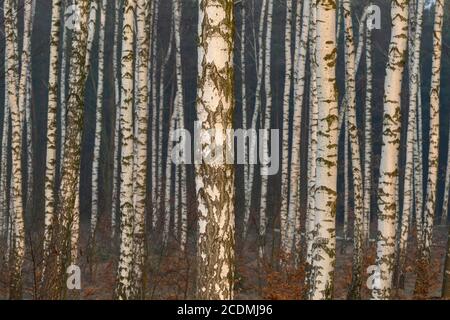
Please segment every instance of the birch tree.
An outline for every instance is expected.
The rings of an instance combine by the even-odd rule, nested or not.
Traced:
[[[121,116],[120,120],[121,128],[121,159],[120,188],[120,200],[121,220],[120,253],[117,277],[116,296],[119,299],[124,300],[132,298],[134,294],[133,279],[133,227],[134,223],[133,188],[134,147],[133,112],[133,95],[134,73],[133,65],[134,57],[134,36],[135,28],[134,13],[136,9],[136,0],[124,0],[123,5],[124,15],[123,19],[122,42],[121,71],[122,78],[121,95]]]
[[[12,171],[11,175],[12,185],[12,205],[11,216],[13,231],[12,253],[10,266],[10,288],[9,295],[11,299],[20,299],[22,295],[22,269],[24,261],[25,251],[25,241],[23,211],[22,186],[22,161],[21,157],[22,139],[22,129],[21,124],[23,120],[18,99],[17,88],[19,73],[17,64],[15,63],[18,59],[16,48],[17,44],[17,24],[18,20],[17,9],[17,2],[13,0],[6,0],[4,3],[4,15],[5,37],[6,41],[5,52],[7,59],[6,86],[7,90],[8,104],[10,109],[12,142],[11,141],[12,155]]]
[[[345,76],[347,101],[346,108],[348,124],[349,138],[351,150],[351,163],[353,180],[354,198],[354,216],[355,214],[353,237],[354,240],[352,282],[349,293],[349,298],[354,299],[359,299],[362,281],[362,272],[363,254],[362,250],[363,242],[363,224],[364,214],[363,210],[364,206],[363,199],[363,185],[361,165],[361,154],[356,115],[356,87],[355,50],[352,19],[352,13],[350,0],[343,0],[343,11],[345,27],[345,42],[346,72]],[[358,40],[362,42],[363,38]]]
[[[293,72],[292,63],[292,0],[286,0],[286,11],[285,44],[284,52],[285,60],[285,70],[283,98],[282,138],[281,189],[281,206],[280,210],[281,232],[281,246],[284,253],[290,254],[292,249],[294,231],[291,229],[295,226],[294,217],[295,219],[294,211],[289,211],[289,192],[294,192],[289,189],[289,150],[290,116],[290,104],[292,81]]]
[[[431,77],[430,100],[430,122],[429,145],[428,168],[427,193],[426,201],[424,210],[423,233],[422,243],[419,244],[419,260],[423,265],[423,272],[418,273],[418,284],[423,279],[422,277],[427,273],[429,264],[431,259],[431,248],[436,206],[436,193],[439,162],[439,132],[440,120],[439,113],[440,107],[441,67],[442,45],[442,31],[444,12],[444,0],[435,0],[435,16],[433,36],[432,76]]]
[[[397,212],[396,197],[396,184],[398,173],[398,161],[400,137],[400,104],[401,88],[404,66],[406,57],[407,39],[408,1],[392,1],[391,10],[392,29],[389,50],[389,57],[386,70],[384,89],[383,138],[380,168],[380,178],[378,188],[378,224],[376,272],[377,283],[372,288],[372,298],[377,299],[386,299],[390,297],[391,293],[393,266],[395,258],[395,233],[396,229],[395,222]]]
[[[220,150],[219,158],[196,165],[196,192],[199,212],[197,294],[199,299],[233,299],[234,269],[234,234],[235,230],[234,221],[234,178],[235,174],[233,165],[225,164],[224,160],[231,151],[231,141],[227,136],[227,132],[232,128],[234,105],[233,70],[233,32],[234,18],[233,14],[234,0],[202,0],[200,4],[199,17],[199,70],[197,100],[197,114],[201,125],[199,139],[201,151],[205,154],[211,153],[210,134],[210,129],[215,129],[215,151]]]
[[[98,62],[97,98],[96,99],[95,129],[93,161],[92,178],[92,191],[91,214],[91,226],[90,231],[91,241],[96,241],[94,240],[98,217],[98,200],[99,190],[98,186],[99,166],[100,150],[102,127],[103,98],[104,96],[104,70],[105,64],[104,60],[105,48],[105,17],[107,6],[106,0],[102,0],[100,8],[99,37]]]
[[[133,190],[134,196],[135,214],[133,236],[134,241],[133,248],[134,254],[133,261],[135,270],[133,276],[135,283],[136,297],[143,298],[145,293],[143,279],[145,256],[144,252],[145,234],[145,226],[147,178],[147,141],[148,134],[147,130],[148,114],[148,69],[149,47],[149,26],[148,21],[149,5],[148,1],[142,0],[138,0],[136,9],[137,21],[137,54],[136,58],[137,68],[137,89],[137,99],[136,103],[137,115],[137,136],[135,137],[137,145],[137,152],[135,156],[134,162],[136,173],[136,177]]]
[[[49,249],[52,233],[55,216],[55,207],[56,203],[55,192],[56,163],[57,159],[57,123],[58,101],[58,93],[59,83],[58,79],[59,69],[59,52],[61,25],[60,20],[61,16],[62,0],[52,1],[52,11],[50,37],[50,47],[49,80],[48,89],[49,93],[48,100],[47,123],[46,167],[45,178],[45,208],[43,249],[45,260],[49,254]]]
[[[311,281],[309,299],[332,299],[333,290],[336,239],[335,237],[335,223],[337,192],[337,157],[338,135],[338,108],[336,84],[336,65],[337,55],[336,32],[336,1],[331,0],[326,2],[317,2],[317,13],[316,32],[317,32],[315,57],[317,66],[318,123],[317,142],[316,174],[315,191],[315,203],[314,242],[312,248],[312,262]]]
[[[82,126],[84,97],[86,76],[86,55],[87,41],[88,13],[90,1],[86,0],[80,0],[77,4],[80,11],[79,19],[77,22],[77,27],[72,30],[72,42],[70,58],[70,62],[71,70],[69,80],[67,108],[67,130],[64,145],[64,153],[61,177],[61,183],[59,195],[58,208],[57,207],[59,217],[58,226],[58,237],[57,241],[61,253],[58,273],[61,289],[61,294],[65,295],[65,284],[66,270],[69,265],[76,262],[78,255],[79,219],[79,206],[78,202],[81,146]]]

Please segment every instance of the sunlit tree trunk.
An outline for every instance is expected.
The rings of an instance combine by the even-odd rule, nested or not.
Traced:
[[[91,215],[91,226],[90,231],[91,241],[95,241],[95,233],[97,225],[98,215],[98,203],[99,189],[98,185],[99,169],[100,147],[101,141],[102,125],[103,117],[102,119],[104,90],[104,71],[105,35],[105,17],[107,6],[106,0],[102,0],[100,8],[99,48],[98,53],[98,77],[96,106],[95,123],[94,151],[93,158],[92,181],[92,192]]]
[[[448,214],[449,201],[450,193],[450,129],[449,131],[448,149],[447,160],[446,177],[445,181],[444,194],[442,210],[442,214],[440,219],[440,223],[443,225],[447,224]]]
[[[392,2],[391,10],[392,28],[388,62],[385,79],[383,128],[383,139],[380,168],[380,177],[378,189],[378,224],[377,247],[377,258],[376,281],[372,288],[372,298],[377,299],[386,299],[390,297],[392,284],[393,268],[395,257],[395,236],[396,230],[395,221],[397,212],[396,195],[396,186],[398,174],[398,157],[399,153],[401,116],[400,109],[402,80],[405,61],[406,57],[407,41],[408,1],[403,0],[396,2]]]
[[[125,0],[123,4],[124,15],[123,19],[122,42],[121,71],[122,84],[121,87],[121,116],[120,120],[121,126],[121,164],[120,187],[120,200],[121,220],[120,253],[117,278],[116,297],[122,300],[133,298],[135,291],[133,280],[133,230],[135,213],[133,203],[134,198],[133,193],[134,144],[133,115],[133,95],[134,73],[133,63],[134,61],[134,37],[135,27],[134,14],[136,7],[136,0]]]
[[[317,2],[317,20],[316,30],[317,34],[316,45],[317,78],[318,112],[317,155],[316,161],[315,204],[315,221],[314,230],[315,234],[312,257],[311,285],[309,295],[309,299],[331,299],[333,292],[336,238],[335,233],[335,224],[337,193],[337,152],[339,131],[338,126],[338,107],[336,83],[336,67],[337,55],[336,32],[336,1]]]
[[[309,290],[311,286],[312,272],[313,245],[315,220],[315,190],[316,176],[317,142],[318,120],[318,108],[317,85],[317,64],[315,50],[316,52],[316,40],[317,36],[316,29],[316,18],[317,6],[315,1],[311,1],[310,12],[309,51],[311,70],[310,82],[309,115],[309,148],[307,164],[308,168],[307,188],[308,192],[307,199],[307,209],[305,222],[306,246],[306,262],[307,274],[305,283]]]
[[[233,52],[234,40],[233,33],[234,19],[233,12],[234,0],[204,0],[200,3],[199,18],[199,72],[197,102],[197,113],[200,124],[199,146],[204,154],[210,152],[212,146],[209,140],[210,129],[215,129],[215,150],[219,150],[220,155],[211,161],[204,161],[196,166],[196,185],[198,204],[198,221],[199,225],[198,240],[198,249],[197,296],[201,299],[232,299],[234,283],[234,235],[235,231],[234,194],[234,166],[224,162],[231,150],[231,139],[227,138],[228,130],[232,129],[234,108],[233,67]]]

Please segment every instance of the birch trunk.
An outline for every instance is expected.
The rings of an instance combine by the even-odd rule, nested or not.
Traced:
[[[147,187],[147,156],[148,134],[147,128],[148,118],[148,104],[149,100],[148,91],[148,81],[149,45],[150,41],[149,36],[150,32],[148,20],[149,9],[149,5],[148,1],[142,0],[138,0],[137,5],[137,63],[138,67],[136,76],[138,79],[136,108],[137,112],[137,135],[136,139],[137,145],[137,152],[134,160],[136,175],[134,190],[135,216],[133,237],[134,235],[134,257],[135,271],[133,277],[135,284],[136,292],[135,297],[141,299],[145,298],[144,268],[145,264],[145,254],[144,250],[145,238],[146,195]]]
[[[263,0],[262,2],[261,13],[259,22],[258,37],[258,51],[257,58],[258,56],[257,70],[255,100],[254,109],[252,117],[251,128],[256,130],[258,118],[261,112],[261,91],[263,75],[264,48],[263,41],[263,30],[268,8],[268,0]],[[249,157],[249,169],[248,180],[245,185],[245,192],[248,196],[244,214],[244,238],[247,233],[251,207],[252,203],[252,194],[254,182],[254,177],[255,165],[251,165]],[[249,149],[250,155],[256,150],[256,139],[253,139]]]
[[[120,128],[120,118],[121,114],[120,110],[121,94],[119,71],[120,71],[118,57],[118,50],[120,41],[119,24],[119,20],[122,9],[121,4],[121,0],[115,0],[115,12],[114,35],[113,56],[114,90],[115,116],[114,129],[113,174],[112,202],[111,219],[111,235],[114,240],[116,233],[116,222],[120,208],[117,206],[120,189],[119,181],[120,177],[120,168],[119,158],[120,146],[119,144],[121,131]]]
[[[133,230],[135,214],[133,203],[134,198],[133,193],[134,143],[133,126],[133,97],[134,71],[133,67],[134,55],[134,47],[133,49],[135,27],[134,14],[136,7],[136,0],[126,0],[123,5],[124,15],[123,21],[122,42],[121,71],[122,78],[121,95],[121,116],[120,120],[121,128],[121,165],[120,188],[121,230],[120,256],[119,261],[117,278],[116,297],[121,300],[131,299],[135,292],[133,280]]]
[[[352,273],[352,283],[349,292],[349,299],[360,299],[361,293],[363,258],[363,221],[364,217],[363,188],[363,184],[361,164],[361,150],[357,124],[356,111],[356,86],[355,49],[350,0],[343,0],[343,9],[345,28],[345,44],[346,66],[346,78],[347,108],[348,130],[351,153],[351,161],[354,195],[353,194],[354,204],[353,256]],[[359,38],[360,43],[363,43],[363,39]]]
[[[430,123],[429,144],[428,167],[427,194],[424,212],[423,231],[423,236],[422,243],[419,244],[419,261],[423,263],[424,273],[419,273],[416,287],[426,275],[425,274],[429,272],[428,268],[431,258],[431,250],[436,204],[436,193],[439,162],[439,133],[440,119],[439,115],[440,105],[440,95],[442,43],[442,31],[444,12],[444,0],[436,0],[435,5],[435,16],[434,27],[431,86],[430,91]]]
[[[284,53],[285,59],[285,71],[283,95],[282,141],[281,182],[281,206],[280,211],[281,233],[281,251],[289,255],[292,253],[294,233],[293,228],[295,225],[295,211],[289,211],[289,193],[295,192],[289,189],[289,147],[290,113],[290,102],[293,72],[292,63],[292,0],[286,0],[286,17]]]
[[[306,0],[301,4],[297,3],[296,24],[296,35],[294,55],[294,81],[293,86],[294,96],[293,135],[291,164],[291,175],[289,188],[291,191],[289,195],[289,211],[288,215],[295,216],[295,234],[294,251],[297,257],[296,262],[298,266],[301,249],[301,232],[300,199],[300,184],[301,156],[300,151],[302,136],[302,116],[305,93],[306,64],[308,44],[308,37],[310,30],[310,0]]]
[[[417,124],[417,104],[418,90],[420,90],[420,84],[418,80],[418,75],[420,71],[420,57],[422,26],[422,19],[424,4],[424,0],[418,0],[417,6],[417,10],[414,11],[415,17],[414,25],[415,29],[412,37],[410,49],[411,49],[409,63],[410,63],[409,86],[409,108],[408,119],[406,159],[404,183],[403,202],[403,208],[400,226],[400,234],[398,248],[398,279],[402,281],[404,265],[406,261],[406,257],[407,243],[409,232],[410,219],[413,207],[413,175],[414,165],[413,160],[414,146],[416,138]]]
[[[445,258],[444,269],[443,273],[444,273],[443,279],[442,298],[446,299],[450,298],[450,227],[449,230],[447,244],[447,249]]]
[[[336,62],[337,58],[336,31],[336,1],[317,2],[317,23],[316,27],[317,37],[316,57],[317,69],[318,117],[317,149],[315,193],[315,223],[314,228],[315,236],[312,248],[312,260],[311,283],[309,295],[309,299],[331,299],[333,292],[336,238],[335,237],[335,223],[337,192],[337,151],[339,130],[338,125],[338,106],[336,85]]]
[[[406,57],[407,41],[408,1],[404,0],[392,3],[391,9],[392,29],[387,68],[385,79],[383,128],[383,139],[380,169],[380,177],[378,189],[378,225],[377,248],[377,267],[375,277],[377,281],[372,288],[372,298],[377,299],[388,299],[391,294],[393,265],[395,261],[395,234],[396,230],[395,221],[397,212],[396,195],[396,185],[398,174],[398,158],[399,152],[401,115],[400,111],[401,89],[404,66]]]
[[[4,17],[5,35],[6,43],[5,52],[7,59],[6,86],[7,90],[8,104],[10,108],[12,125],[11,129],[12,139],[11,143],[12,153],[12,195],[12,206],[11,215],[13,232],[10,279],[10,289],[9,293],[10,299],[20,299],[22,296],[22,269],[24,261],[25,249],[25,240],[23,215],[22,182],[22,165],[21,161],[22,135],[22,129],[21,125],[23,120],[18,99],[18,89],[17,87],[19,75],[17,64],[18,58],[16,48],[18,39],[17,34],[17,23],[18,19],[17,14],[17,3],[13,0],[6,0],[4,4]]]
[[[266,101],[266,105],[263,120],[263,127],[266,133],[270,131],[273,97],[272,93],[271,70],[271,53],[272,27],[274,3],[274,0],[269,0],[268,5],[267,18],[266,22],[267,28],[265,42],[265,53],[264,76],[264,90]],[[260,258],[262,258],[264,254],[265,238],[266,234],[267,220],[268,176],[265,172],[266,168],[262,165],[261,170],[261,188],[260,211],[259,236],[259,250]],[[268,133],[264,137],[263,141],[260,141],[264,160],[269,158],[269,143],[270,137]]]
[[[60,20],[61,18],[62,0],[54,0],[52,3],[52,15],[51,20],[50,43],[49,83],[48,86],[49,93],[48,100],[47,125],[46,165],[45,180],[45,201],[44,236],[43,245],[44,259],[47,259],[50,253],[49,248],[52,235],[55,216],[55,210],[56,200],[55,191],[56,185],[55,185],[57,153],[57,123],[58,101],[58,93],[59,83],[58,79],[59,67],[59,52],[61,25]],[[48,261],[44,261],[44,267],[46,262]]]
[[[234,269],[234,235],[235,231],[234,198],[234,180],[235,174],[233,165],[225,164],[224,160],[231,151],[231,140],[227,136],[232,128],[234,107],[233,68],[233,28],[234,22],[233,11],[234,1],[203,0],[200,4],[199,21],[199,70],[197,115],[202,127],[199,138],[201,151],[205,154],[211,151],[209,140],[210,129],[215,129],[215,144],[222,156],[222,160],[210,161],[204,161],[196,166],[196,185],[199,215],[197,293],[200,299],[233,299]]]
[[[99,190],[98,186],[99,166],[100,150],[102,127],[103,98],[104,96],[104,71],[105,63],[104,59],[105,49],[105,17],[107,6],[106,0],[102,0],[102,3],[100,7],[100,21],[99,38],[98,61],[98,73],[97,96],[96,103],[95,126],[94,149],[93,157],[92,186],[91,218],[91,226],[90,231],[91,241],[95,241],[95,231],[97,226],[98,214],[98,200]]]
[[[316,26],[316,20],[317,6],[316,1],[311,1],[310,9],[311,13],[310,18],[310,28],[309,35],[310,39],[309,48],[309,54],[311,62],[311,73],[310,80],[311,84],[309,104],[309,142],[308,165],[308,177],[307,186],[308,190],[306,220],[305,223],[306,245],[306,267],[307,271],[306,286],[310,291],[312,275],[312,266],[313,252],[312,252],[314,236],[315,216],[315,196],[316,172],[318,120],[318,114],[317,77],[316,44],[317,37]]]
[[[60,262],[58,273],[61,289],[61,294],[65,295],[66,289],[65,281],[67,268],[71,263],[76,263],[78,250],[78,243],[74,242],[78,239],[79,227],[79,206],[78,202],[80,163],[83,109],[86,74],[85,66],[87,41],[88,15],[89,0],[80,0],[77,4],[80,9],[80,28],[72,30],[73,36],[70,59],[71,70],[69,80],[67,108],[67,132],[64,143],[64,155],[62,168],[60,192],[58,197],[59,231],[57,242],[59,244],[61,253]]]

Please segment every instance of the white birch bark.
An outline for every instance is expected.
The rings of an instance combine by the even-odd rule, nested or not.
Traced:
[[[407,243],[409,232],[410,219],[413,207],[413,175],[414,165],[413,160],[414,146],[416,138],[417,124],[417,104],[418,90],[420,90],[420,84],[418,75],[420,71],[420,57],[422,26],[422,19],[424,4],[424,0],[418,0],[417,4],[417,8],[414,12],[414,23],[415,29],[412,35],[410,50],[411,50],[409,60],[410,65],[409,84],[409,105],[407,139],[406,161],[405,170],[403,200],[403,207],[400,225],[400,233],[398,247],[398,265],[399,279],[402,277],[404,265],[406,260]]]
[[[271,125],[271,119],[273,99],[272,91],[271,72],[271,53],[272,27],[274,3],[274,0],[269,0],[268,5],[267,18],[266,22],[267,28],[265,40],[265,52],[264,77],[264,92],[266,100],[266,103],[263,120],[263,128],[268,132],[269,132]],[[260,212],[259,229],[259,250],[260,258],[262,258],[264,254],[265,238],[266,234],[267,220],[268,176],[264,171],[267,169],[263,165],[261,168],[261,190],[260,207],[259,214]],[[262,152],[263,159],[269,159],[269,143],[270,137],[267,133],[264,137],[263,141],[260,141]]]
[[[98,69],[97,92],[96,102],[95,125],[94,150],[93,156],[92,183],[91,221],[90,231],[91,241],[95,241],[95,231],[97,226],[98,214],[98,200],[99,190],[98,186],[99,168],[100,149],[102,128],[103,96],[104,98],[104,71],[105,63],[104,59],[105,49],[105,17],[107,6],[106,0],[102,0],[100,8],[99,37],[98,62]]]
[[[318,122],[316,172],[315,193],[315,224],[314,228],[315,236],[312,248],[312,262],[311,281],[309,299],[331,299],[333,292],[336,238],[335,233],[335,223],[337,192],[337,153],[339,128],[338,127],[338,106],[336,84],[336,64],[337,56],[336,33],[336,1],[317,2],[316,42],[317,82],[318,104]]]
[[[439,130],[440,120],[439,113],[440,107],[441,67],[442,45],[442,31],[444,12],[444,0],[435,0],[435,15],[433,39],[432,74],[431,78],[430,99],[430,122],[429,145],[428,168],[427,194],[424,211],[423,243],[418,246],[421,251],[421,255],[425,262],[431,259],[430,253],[436,206],[436,194],[439,160]]]
[[[280,211],[281,233],[281,248],[284,253],[289,254],[293,251],[292,250],[294,235],[293,227],[295,226],[295,211],[289,211],[289,194],[295,191],[289,189],[289,147],[290,113],[290,102],[293,72],[292,63],[292,0],[286,0],[286,17],[284,53],[285,59],[285,72],[283,94],[282,138],[281,172],[281,206]]]
[[[302,116],[305,93],[306,64],[308,44],[308,37],[310,30],[310,0],[306,0],[301,4],[297,3],[296,22],[296,35],[294,55],[294,96],[293,135],[291,164],[291,170],[289,202],[288,215],[295,216],[294,241],[294,251],[297,257],[296,262],[298,264],[301,250],[301,232],[300,199],[300,177],[301,164],[300,151],[302,136]]]
[[[117,298],[123,300],[132,298],[134,293],[133,272],[133,227],[134,223],[133,188],[134,149],[133,110],[133,95],[134,73],[133,65],[134,57],[134,47],[133,49],[135,27],[134,18],[134,13],[136,9],[136,0],[125,0],[123,4],[124,16],[123,20],[122,41],[121,72],[122,77],[121,96],[121,116],[120,120],[122,133],[121,150],[120,200],[121,218],[120,255],[118,268],[116,294]]]
[[[47,124],[46,166],[45,179],[45,201],[44,236],[43,245],[44,259],[48,257],[49,253],[49,249],[55,216],[55,207],[56,203],[55,188],[56,167],[57,155],[57,123],[58,101],[58,93],[59,83],[58,79],[59,69],[59,52],[61,25],[60,20],[61,18],[62,0],[54,0],[52,4],[51,29],[50,34],[50,56],[49,79],[48,88],[49,92],[48,101]],[[44,260],[44,268],[46,262]]]
[[[197,114],[201,125],[199,137],[199,147],[205,155],[211,152],[210,129],[215,129],[215,142],[216,148],[222,156],[196,165],[196,193],[198,201],[199,230],[198,237],[198,251],[197,294],[199,299],[232,299],[234,282],[234,236],[235,232],[234,193],[234,166],[223,163],[231,151],[231,138],[227,137],[233,124],[234,101],[233,74],[233,52],[234,42],[233,31],[234,19],[233,12],[234,0],[205,0],[200,3],[199,18],[199,72],[197,100]]]
[[[12,252],[10,266],[10,289],[9,293],[10,299],[20,299],[22,296],[22,271],[25,253],[25,236],[23,210],[22,187],[22,164],[21,160],[22,136],[22,115],[18,99],[18,85],[19,72],[17,64],[18,58],[16,48],[18,39],[17,34],[18,11],[17,4],[14,0],[6,0],[4,4],[4,15],[5,37],[6,41],[5,52],[7,59],[6,85],[11,117],[11,129],[12,139],[11,143],[12,153],[11,193],[12,203],[11,217],[13,230]]]
[[[119,77],[119,70],[120,72],[118,57],[118,49],[121,35],[119,32],[119,17],[120,19],[122,9],[121,4],[121,0],[116,0],[115,5],[114,39],[113,51],[114,95],[115,111],[114,134],[113,169],[112,207],[111,216],[111,235],[114,240],[116,233],[116,220],[119,215],[118,212],[120,208],[117,206],[120,189],[119,180],[120,174],[119,165],[119,154],[120,148],[119,144],[120,136],[120,118],[121,114],[120,109],[121,95]]]
[[[263,75],[264,48],[263,39],[263,34],[264,24],[266,20],[265,18],[267,14],[268,4],[268,0],[263,0],[261,10],[258,33],[258,51],[257,58],[258,56],[257,70],[255,99],[253,115],[252,116],[251,129],[256,129],[258,118],[261,112],[261,91]],[[245,184],[245,192],[248,196],[244,214],[244,238],[247,233],[251,207],[252,203],[252,195],[254,180],[255,165],[250,164],[250,159],[248,159],[249,163],[249,167],[248,180]],[[251,155],[256,149],[256,139],[253,139],[253,143],[250,143],[249,154]]]
[[[362,248],[363,244],[363,221],[364,217],[363,188],[363,184],[361,162],[361,150],[357,124],[356,111],[356,81],[355,46],[354,42],[351,4],[350,0],[343,0],[343,9],[345,28],[345,41],[346,71],[345,80],[346,84],[347,104],[347,110],[348,130],[351,154],[351,163],[353,182],[354,215],[353,244],[352,284],[350,288],[348,297],[351,299],[359,299],[361,295],[363,254]],[[359,41],[364,44],[362,36]]]
[[[391,8],[392,30],[389,51],[389,57],[385,79],[383,130],[383,141],[380,168],[380,177],[378,189],[378,221],[376,282],[372,289],[372,298],[377,299],[386,299],[390,297],[392,284],[393,268],[395,257],[395,236],[396,230],[395,221],[397,212],[396,195],[396,185],[398,173],[398,161],[400,137],[400,112],[401,88],[407,45],[408,0],[392,2]]]

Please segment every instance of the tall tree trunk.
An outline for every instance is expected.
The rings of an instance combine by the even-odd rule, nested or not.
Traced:
[[[375,284],[372,288],[372,298],[377,299],[388,299],[391,294],[393,265],[395,258],[395,236],[396,230],[395,221],[397,212],[396,195],[396,186],[398,174],[398,158],[399,152],[401,116],[400,109],[401,91],[404,65],[406,57],[407,41],[408,0],[392,2],[391,10],[392,28],[388,62],[385,79],[383,128],[383,139],[380,169],[380,177],[378,189],[378,225],[377,248],[377,267],[375,277]]]
[[[280,210],[281,234],[281,248],[284,253],[289,254],[292,252],[293,246],[295,219],[295,211],[289,211],[289,194],[295,191],[289,189],[289,152],[290,110],[291,94],[293,70],[292,63],[292,0],[287,0],[286,3],[285,42],[284,46],[285,66],[285,70],[283,94],[283,107],[282,130],[282,158],[281,169],[281,206]]]
[[[361,295],[362,274],[363,260],[363,218],[364,220],[363,185],[361,163],[361,154],[360,141],[358,131],[356,113],[356,86],[355,47],[354,42],[351,5],[350,0],[343,0],[343,10],[345,26],[345,45],[346,67],[346,76],[345,76],[347,100],[347,114],[350,147],[351,151],[351,162],[353,182],[354,216],[354,221],[353,240],[354,245],[353,250],[352,281],[348,297],[351,299],[359,299]],[[359,38],[360,43],[363,43],[363,39]]]
[[[227,137],[228,131],[232,129],[234,106],[233,69],[233,31],[234,19],[233,12],[234,0],[204,0],[200,3],[199,22],[199,62],[200,66],[198,84],[197,112],[200,125],[199,146],[204,154],[211,151],[211,142],[209,141],[210,129],[215,129],[215,144],[220,153],[218,161],[204,161],[196,166],[196,184],[199,215],[197,293],[199,299],[233,299],[234,271],[234,236],[235,232],[234,181],[235,174],[234,166],[224,162],[231,151],[231,140]]]
[[[135,213],[133,236],[134,237],[133,252],[134,250],[133,263],[135,264],[133,278],[135,289],[136,290],[135,297],[141,299],[145,297],[144,273],[145,257],[144,249],[145,239],[146,194],[147,188],[147,156],[148,134],[147,129],[148,117],[148,104],[149,100],[148,91],[148,86],[149,38],[150,31],[148,18],[149,10],[149,5],[148,1],[142,0],[137,0],[137,54],[136,58],[137,70],[137,99],[135,108],[137,113],[137,137],[136,135],[137,151],[134,162],[136,173],[136,177],[133,190],[134,195]]]
[[[263,74],[264,49],[263,40],[263,32],[265,20],[267,13],[268,5],[267,7],[268,0],[263,0],[261,10],[258,33],[258,53],[257,55],[258,59],[257,66],[256,87],[254,109],[252,117],[251,128],[252,129],[256,130],[258,118],[261,112],[261,93]],[[251,164],[250,158],[256,149],[257,142],[254,138],[250,144],[249,154],[250,156],[248,160],[249,161],[248,168],[249,166],[248,180],[245,184],[245,192],[248,196],[244,214],[244,238],[248,230],[248,226],[252,202],[252,198],[254,179],[255,165]]]
[[[61,25],[60,20],[61,18],[62,0],[54,0],[52,4],[51,29],[50,34],[50,55],[49,80],[48,89],[49,93],[48,100],[47,125],[46,165],[45,178],[45,214],[43,247],[44,259],[44,267],[45,269],[50,252],[50,244],[52,236],[55,215],[56,197],[55,193],[57,150],[57,123],[58,101],[58,95],[59,83],[58,79],[59,69],[59,53]],[[45,270],[42,273],[44,276]]]
[[[416,138],[417,125],[416,121],[417,117],[417,104],[418,90],[420,90],[420,86],[418,74],[420,71],[420,55],[422,28],[422,19],[424,4],[424,0],[418,0],[417,6],[417,10],[414,10],[414,16],[409,19],[415,18],[414,24],[415,28],[411,41],[409,63],[409,107],[408,118],[407,139],[406,161],[404,177],[403,206],[400,227],[400,232],[398,244],[398,262],[396,268],[398,272],[398,280],[402,282],[403,275],[406,258],[407,243],[409,232],[409,228],[413,205],[413,175],[414,165],[413,160],[414,146]]]
[[[440,120],[439,113],[440,107],[441,67],[442,45],[442,32],[444,12],[444,0],[436,0],[435,5],[435,16],[434,27],[431,86],[430,91],[430,122],[428,168],[427,195],[424,212],[423,231],[423,236],[422,243],[419,243],[419,258],[420,268],[424,272],[419,272],[416,287],[429,275],[429,265],[431,261],[431,248],[436,207],[437,182],[439,162],[439,132]],[[428,286],[423,283],[425,291],[428,291]]]
[[[87,40],[88,16],[89,0],[80,0],[77,4],[80,10],[80,28],[72,30],[73,37],[71,49],[70,62],[71,70],[69,80],[67,108],[67,132],[64,143],[64,154],[61,178],[61,182],[58,205],[59,223],[58,237],[57,242],[59,244],[61,253],[59,270],[58,271],[60,290],[61,295],[65,295],[66,289],[65,282],[66,274],[66,270],[69,265],[76,262],[78,255],[78,243],[74,242],[78,239],[79,227],[79,204],[77,204],[79,188],[81,145],[83,110],[86,76],[86,69],[85,67]]]
[[[271,72],[271,60],[272,26],[274,4],[274,0],[269,0],[268,5],[267,18],[266,22],[267,30],[265,41],[265,53],[264,76],[264,89],[266,104],[263,120],[263,128],[267,133],[262,141],[260,141],[264,160],[269,159],[269,141],[270,137],[268,133],[270,129],[273,99],[272,91]],[[259,236],[259,249],[260,257],[262,257],[264,253],[265,239],[266,234],[267,220],[268,176],[264,164],[261,168],[261,188],[260,211]]]
[[[367,245],[370,238],[371,201],[372,187],[372,90],[373,92],[372,85],[373,81],[372,68],[372,31],[370,27],[366,27],[365,43],[366,47],[366,88],[364,122],[365,120],[364,143],[364,215],[363,238]],[[362,43],[362,39],[359,39],[360,43]]]
[[[310,0],[304,0],[301,6],[299,1],[297,5],[296,20],[296,35],[294,57],[294,102],[292,155],[290,163],[291,167],[290,189],[289,200],[289,211],[288,215],[295,216],[295,234],[294,251],[296,255],[296,265],[299,264],[301,248],[301,226],[300,203],[300,181],[301,159],[302,123],[302,117],[305,93],[306,71],[306,64],[308,45],[308,37],[310,30]]]
[[[309,299],[331,299],[333,292],[336,239],[335,235],[337,190],[337,153],[339,129],[338,124],[338,106],[336,85],[336,67],[337,55],[336,32],[336,1],[330,1],[317,3],[317,24],[316,28],[317,36],[317,49],[315,54],[317,66],[318,117],[317,147],[315,197],[315,221],[314,230],[315,234],[312,257],[311,285],[309,295]]]
[[[21,122],[23,121],[18,99],[18,92],[17,87],[19,74],[17,64],[15,63],[18,59],[16,48],[18,39],[17,34],[17,2],[13,0],[6,0],[4,3],[4,19],[6,46],[5,51],[7,58],[6,87],[7,87],[8,104],[10,108],[12,127],[11,126],[12,142],[12,178],[12,205],[11,216],[13,231],[13,237],[10,269],[10,289],[9,293],[10,299],[20,299],[22,296],[22,270],[25,252],[25,241],[23,213],[22,184],[22,165],[21,161],[22,135],[22,131]]]
[[[121,0],[115,0],[115,13],[114,34],[113,57],[114,96],[115,114],[114,128],[113,165],[113,178],[112,199],[111,222],[111,235],[114,240],[116,232],[116,222],[120,208],[118,205],[118,200],[120,189],[119,181],[120,179],[120,168],[119,158],[120,146],[119,144],[121,131],[120,128],[120,119],[121,113],[120,108],[121,96],[121,92],[119,72],[120,71],[118,57],[120,39],[121,35],[119,31],[119,23],[122,10]]]
[[[98,215],[98,202],[99,190],[98,186],[99,168],[100,149],[102,128],[102,121],[104,89],[104,73],[105,61],[104,57],[105,51],[105,17],[107,6],[106,0],[102,0],[100,8],[100,19],[99,38],[98,61],[98,77],[96,106],[95,123],[94,151],[93,155],[92,184],[91,220],[90,233],[91,241],[95,241],[95,233],[97,225]]]
[[[123,21],[122,40],[121,72],[122,76],[121,97],[121,147],[120,205],[121,213],[121,235],[120,254],[117,277],[116,298],[123,300],[133,298],[135,291],[133,280],[133,230],[135,214],[133,203],[134,198],[133,193],[134,144],[133,115],[133,95],[134,73],[133,65],[135,53],[134,52],[134,38],[135,24],[134,15],[137,0],[125,0],[123,5],[124,15]]]

